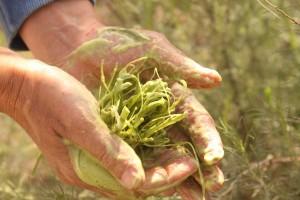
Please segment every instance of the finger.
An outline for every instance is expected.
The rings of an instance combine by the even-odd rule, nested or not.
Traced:
[[[144,184],[139,191],[145,194],[157,194],[161,192],[169,189],[181,183],[185,179],[195,173],[197,169],[197,165],[196,161],[187,154],[181,149],[166,149],[158,158],[154,154],[153,158],[157,158],[153,162],[154,166],[148,165],[150,168],[146,170],[146,178]],[[147,161],[144,163],[147,165]]]
[[[180,197],[184,200],[208,200],[208,194],[206,194],[204,195],[201,188],[197,182],[192,178],[189,178],[176,188],[176,190]]]
[[[79,80],[90,88],[93,88],[99,85],[99,68],[103,63],[104,67],[104,73],[106,77],[110,77],[110,75],[113,70],[117,65],[122,67],[132,61],[145,56],[148,48],[145,44],[149,42],[148,38],[137,31],[131,29],[127,29],[114,27],[109,27],[111,28],[106,28],[99,31],[97,38],[91,40],[84,43],[78,48],[71,53],[66,59],[66,62],[60,65],[66,71],[67,71]]]
[[[172,143],[176,144],[177,143],[187,142],[191,142],[189,137],[184,133],[186,132],[179,127],[177,126],[173,126],[168,129],[167,134],[170,139]]]
[[[166,74],[170,77],[174,77],[177,79],[182,79],[186,81],[189,88],[201,89],[202,88],[211,88],[219,86],[221,83],[222,79],[218,72],[215,70],[208,68],[202,66],[191,59],[179,54],[172,54],[168,51],[167,55],[163,55],[160,51],[162,61],[159,69],[162,74]]]
[[[98,193],[107,197],[113,198],[115,195],[113,192],[106,190],[103,188],[97,188],[87,184],[80,180],[73,168],[73,166],[69,155],[69,151],[68,149],[63,143],[60,137],[56,135],[53,131],[45,131],[44,134],[48,135],[47,140],[47,146],[42,143],[38,143],[38,145],[42,151],[49,164],[56,173],[56,174],[64,183],[77,186],[81,188],[89,189],[90,190]]]
[[[224,183],[224,177],[223,173],[218,166],[209,166],[202,169],[202,173],[204,177],[205,183],[205,189],[210,192],[215,192],[221,189]],[[201,181],[199,176],[196,172],[193,176],[198,183],[201,184]]]
[[[211,88],[219,85],[222,79],[217,71],[202,66],[191,59],[185,56],[175,47],[161,34],[152,31],[138,30],[119,28],[107,28],[100,31],[97,38],[86,42],[77,49],[66,59],[67,63],[61,64],[64,69],[81,81],[90,87],[97,85],[99,82],[99,67],[103,61],[104,63],[104,71],[106,76],[109,76],[116,64],[123,66],[132,61],[145,56],[155,60],[158,64],[159,71],[166,75],[186,80],[189,86],[193,88]]]
[[[186,112],[187,114],[185,119],[181,123],[186,132],[191,139],[194,145],[201,160],[207,165],[212,165],[218,162],[223,158],[224,154],[223,146],[218,132],[214,124],[214,120],[212,118],[206,110],[193,95],[191,91],[176,82],[172,87],[172,91],[175,96],[183,99],[178,107],[178,112]]]
[[[201,167],[202,173],[204,180],[205,188],[206,190],[211,192],[215,192],[222,188],[222,187],[224,183],[224,177],[223,173],[219,167],[215,165],[211,166],[205,166]],[[168,132],[168,135],[172,142],[177,143],[175,142],[180,142],[189,141],[189,138],[181,131],[176,127],[172,127]],[[201,185],[201,180],[199,174],[200,173],[195,173],[193,176],[197,182]]]
[[[176,188],[170,188],[169,190],[163,191],[163,192],[158,195],[164,197],[169,197],[175,195],[176,193]]]
[[[64,111],[60,114],[61,120],[52,119],[55,121],[51,124],[56,124],[55,131],[64,138],[70,141],[74,144],[87,151],[98,160],[100,164],[116,178],[127,189],[137,188],[144,180],[145,176],[141,161],[134,151],[129,145],[116,135],[111,133],[110,132],[104,122],[98,117],[96,100],[93,104],[91,104],[92,94],[88,93],[81,95],[86,98],[80,99],[74,99],[71,106],[65,104]],[[60,105],[63,105],[63,99]],[[65,94],[68,94],[67,90]]]
[[[62,69],[70,74],[90,89],[94,89],[99,86],[100,74],[100,70],[101,62],[104,61],[106,67],[104,67],[105,72],[105,76],[108,77],[114,67],[109,66],[107,62],[114,62],[114,59],[105,59],[105,56],[107,56],[108,51],[107,43],[101,38],[96,38],[89,41],[85,42],[79,47],[72,52],[62,63],[58,63],[57,66],[60,66]],[[116,61],[114,65],[118,62]]]
[[[118,179],[123,186],[128,189],[133,189],[138,187],[144,180],[144,173],[140,159],[138,157],[128,144],[123,141],[116,135],[112,135],[106,130],[102,128],[96,127],[91,128],[86,129],[85,139],[74,136],[68,138],[83,149],[84,149],[91,153],[100,163],[103,167],[111,173],[114,177]],[[83,134],[81,133],[75,132],[74,134]]]
[[[222,79],[218,72],[215,70],[208,68],[202,66],[186,56],[169,42],[165,37],[165,36],[159,33],[149,31],[145,31],[147,35],[149,35],[153,40],[153,44],[150,51],[149,55],[155,58],[159,61],[160,66],[159,68],[162,73],[168,76],[174,76],[178,78],[183,79],[187,81],[189,87],[194,88],[211,88],[220,85]]]

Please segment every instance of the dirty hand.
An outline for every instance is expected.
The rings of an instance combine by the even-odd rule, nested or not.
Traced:
[[[221,81],[220,75],[214,70],[203,67],[186,56],[172,45],[162,34],[152,31],[111,27],[105,27],[97,21],[91,5],[86,1],[72,1],[63,0],[57,1],[42,9],[29,18],[21,30],[21,36],[35,56],[49,63],[55,63],[86,85],[90,89],[97,88],[99,84],[100,65],[103,64],[107,78],[117,64],[121,67],[130,62],[141,57],[147,57],[150,63],[156,63],[162,76],[177,79],[184,79],[190,88],[198,89],[205,88],[211,88],[219,85]],[[205,179],[205,187],[209,190],[216,190],[223,184],[223,176],[216,164],[223,158],[223,149],[219,135],[209,114],[190,92],[175,84],[172,88],[175,94],[186,97],[178,111],[186,111],[189,115],[180,127],[174,127],[168,134],[176,140],[191,140],[199,156]],[[199,199],[200,185],[191,178],[180,184],[184,180],[192,175],[196,176],[197,166],[191,157],[187,160],[186,156],[175,156],[176,159],[166,159],[173,153],[167,152],[163,160],[167,160],[167,163],[160,163],[146,171],[146,182],[138,188],[145,193],[160,192],[162,187],[166,191],[169,187],[178,192],[186,199]],[[198,182],[204,183],[197,178]],[[168,194],[173,192],[168,190]]]
[[[106,27],[98,30],[96,37],[87,41],[73,51],[62,65],[64,69],[91,88],[97,87],[100,79],[99,75],[100,67],[102,64],[108,77],[116,65],[121,67],[134,60],[143,57],[148,57],[143,62],[144,65],[155,63],[158,68],[160,74],[164,77],[179,79],[184,79],[190,88],[211,88],[220,84],[221,78],[219,74],[215,71],[201,66],[192,60],[183,55],[182,53],[169,43],[167,39],[161,34],[151,31],[129,29],[113,27]],[[187,137],[188,141],[192,141],[195,147],[204,167],[203,172],[206,178],[211,179],[206,181],[206,190],[217,190],[223,184],[223,176],[220,170],[216,165],[223,156],[223,150],[221,141],[212,119],[208,113],[192,94],[189,90],[182,87],[178,84],[174,84],[172,87],[174,95],[184,97],[182,104],[178,107],[180,112],[187,112],[187,117],[184,121],[182,126],[177,128],[173,128],[169,134],[171,138],[181,134]],[[192,161],[186,162],[186,159],[177,159],[175,163],[178,167],[172,169],[179,169],[180,175],[167,169],[163,173],[160,169],[156,173],[164,174],[155,187],[160,187],[167,188],[176,185],[187,177],[194,173],[197,168]],[[150,191],[155,186],[151,183],[151,187],[147,185]],[[178,187],[179,192],[184,188]]]
[[[97,101],[86,87],[74,78],[62,70],[56,67],[50,66],[37,60],[27,59],[22,58],[10,51],[1,49],[0,54],[0,111],[9,115],[19,123],[27,132],[40,149],[50,165],[64,182],[92,190],[113,198],[116,192],[101,188],[96,188],[88,185],[79,179],[73,169],[69,154],[69,147],[64,140],[65,139],[87,151],[97,159],[121,184],[125,188],[129,191],[136,188],[144,182],[145,176],[143,168],[140,160],[130,146],[118,137],[112,134],[100,118],[97,111]]]

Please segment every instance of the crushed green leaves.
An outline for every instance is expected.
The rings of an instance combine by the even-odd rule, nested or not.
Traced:
[[[156,68],[153,68],[153,74],[152,79],[144,83],[141,82],[139,70],[133,69],[129,67],[126,67],[120,70],[115,70],[109,81],[106,82],[103,71],[101,74],[101,79],[102,85],[99,92],[99,112],[102,119],[113,133],[117,134],[123,139],[132,147],[136,149],[142,146],[164,146],[170,142],[166,132],[166,128],[171,125],[185,118],[185,113],[176,114],[175,111],[176,107],[180,101],[180,99],[175,99],[167,83],[160,78]]]

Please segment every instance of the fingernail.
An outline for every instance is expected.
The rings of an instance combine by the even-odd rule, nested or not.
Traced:
[[[204,155],[204,160],[207,165],[212,165],[216,163],[222,159],[224,155],[224,150],[221,148],[216,148],[209,152]]]
[[[211,74],[211,78],[212,76],[213,78],[216,83],[220,83],[222,81],[222,77],[221,76],[216,70],[212,70]]]
[[[144,176],[139,174],[140,173],[136,170],[138,169],[130,168],[126,170],[125,171],[121,177],[121,184],[126,188],[130,190],[136,188],[141,185],[141,184],[144,180]]]
[[[199,74],[201,75],[195,74],[194,78],[195,77],[196,78],[200,78],[202,81],[203,87],[214,87],[220,85],[221,81],[222,83],[222,78],[219,73],[215,70],[209,69],[206,70],[210,72]]]
[[[206,190],[210,191],[211,192],[215,192],[221,189],[224,183],[224,176],[222,172],[219,168],[214,168],[214,170],[209,172],[211,174],[206,175],[205,178],[205,186]]]
[[[205,67],[201,65],[193,60],[189,58],[185,58],[185,62],[184,60],[185,65],[190,66],[197,70],[198,71],[203,74],[209,74],[216,77],[220,79],[221,77],[217,71],[208,67]]]
[[[214,86],[219,85],[221,83],[222,79],[221,75],[215,70],[211,69],[205,68],[205,72],[200,75],[201,76],[204,81],[205,79],[206,84]]]
[[[184,62],[185,64],[186,65],[191,67],[194,68],[194,73],[190,76],[192,76],[196,79],[202,80],[202,87],[212,87],[217,86],[221,83],[222,79],[221,75],[215,70],[202,66],[191,59],[187,58],[186,58]],[[200,84],[199,82],[198,84]]]
[[[209,180],[205,182],[205,189],[208,191],[212,192],[216,192],[220,190],[224,184],[224,177],[222,177],[217,180],[212,180],[214,181]]]

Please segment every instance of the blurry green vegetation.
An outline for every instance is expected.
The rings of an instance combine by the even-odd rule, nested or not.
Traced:
[[[266,7],[261,6],[258,0],[248,0],[244,1],[232,0],[193,0],[189,1],[175,0],[162,1],[156,0],[132,0],[128,1],[110,0],[98,1],[97,11],[102,20],[108,24],[129,27],[141,27],[158,31],[164,33],[170,40],[174,44],[195,60],[204,65],[214,67],[223,75],[223,83],[221,87],[210,91],[203,90],[195,92],[200,100],[215,118],[225,145],[226,155],[222,165],[226,178],[224,189],[213,195],[212,199],[225,200],[291,200],[300,199],[300,86],[300,26],[292,23],[288,18],[283,16],[267,4],[265,0],[260,0]],[[66,186],[56,180],[43,162],[34,177],[31,172],[37,154],[37,150],[24,133],[8,117],[0,116],[0,199],[94,199],[94,194]],[[271,2],[297,20],[300,16],[300,0],[272,0]]]

